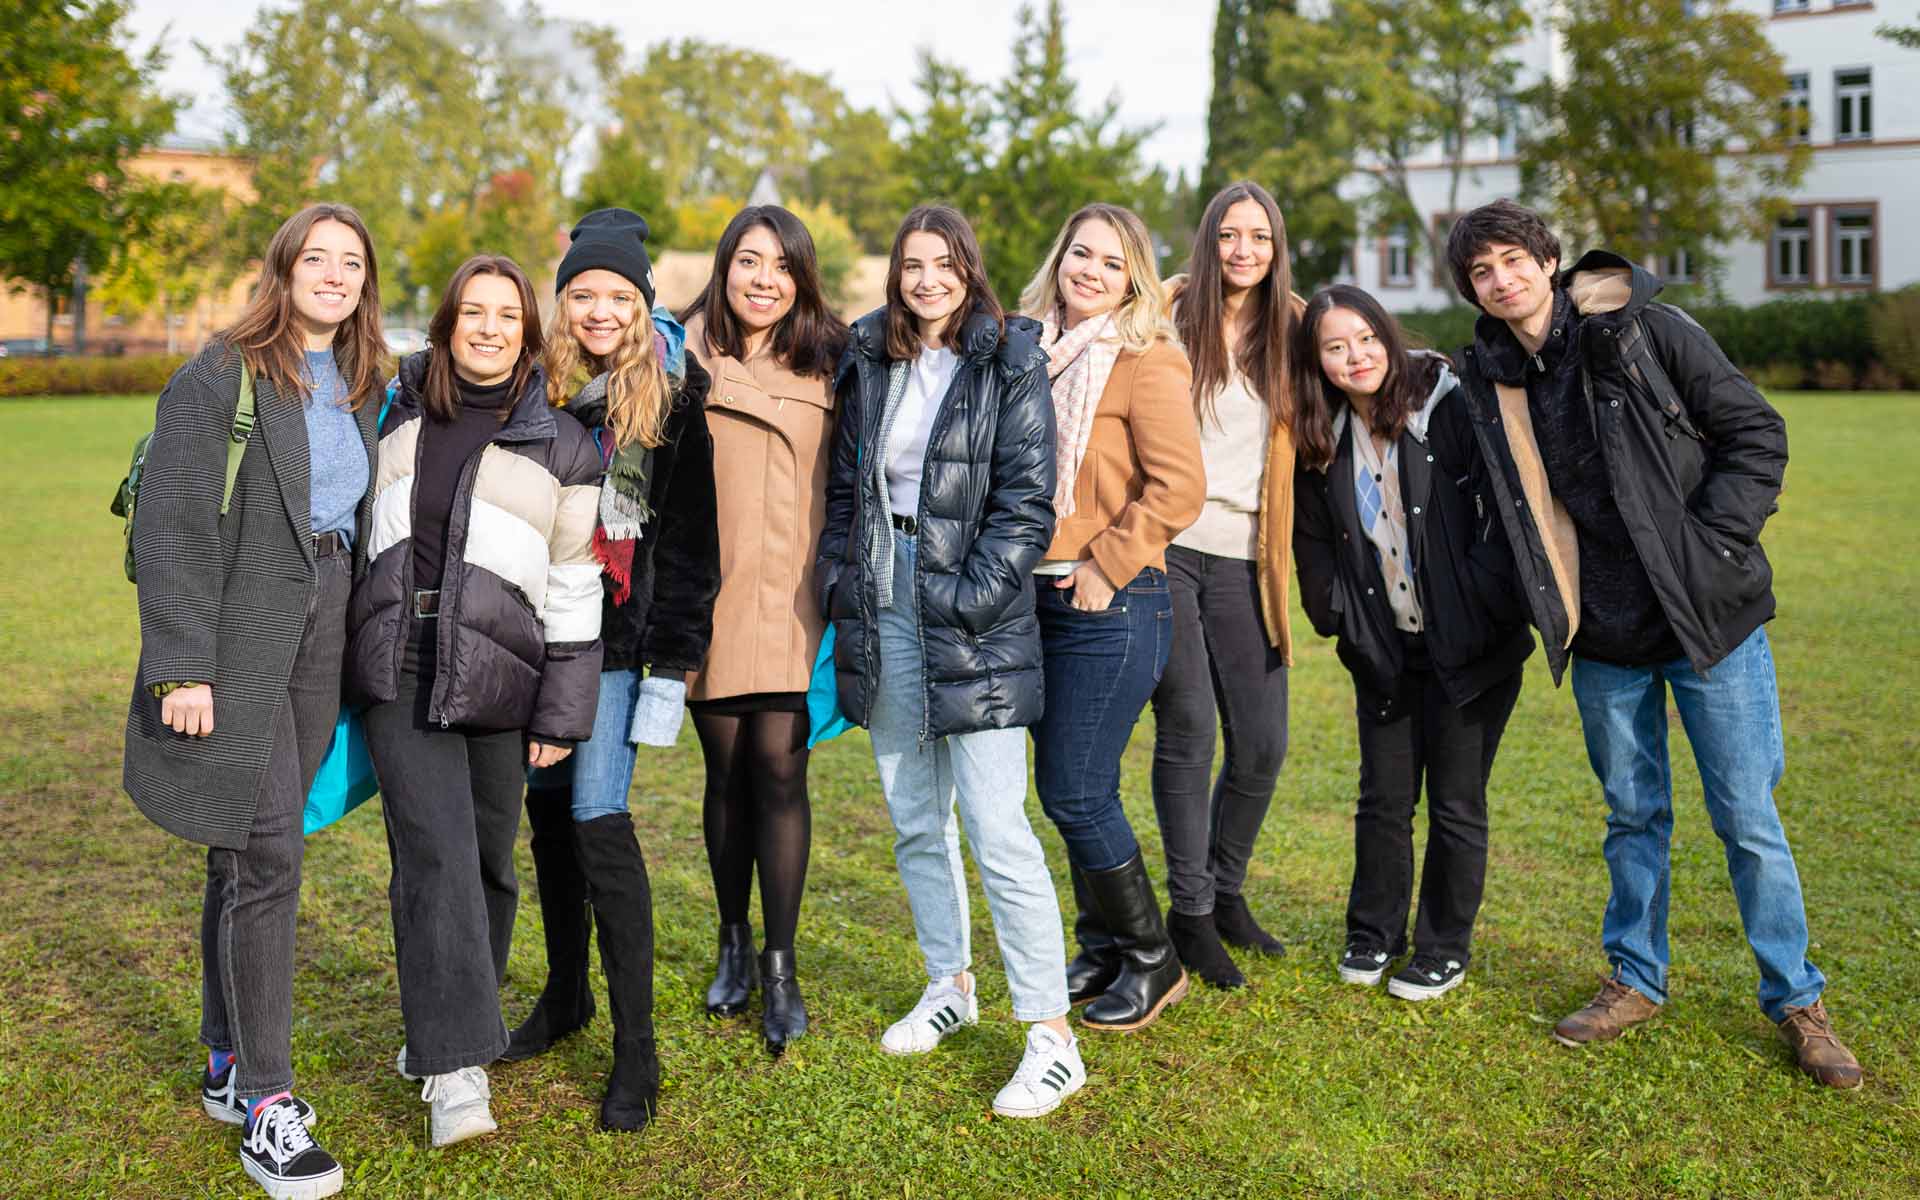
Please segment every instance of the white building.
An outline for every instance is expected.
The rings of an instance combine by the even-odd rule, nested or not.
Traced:
[[[1920,239],[1911,233],[1920,214],[1920,53],[1875,35],[1878,25],[1913,23],[1913,6],[1858,0],[1735,0],[1734,7],[1761,15],[1773,46],[1785,62],[1794,103],[1805,108],[1813,162],[1791,196],[1797,213],[1774,230],[1769,243],[1748,242],[1722,247],[1719,286],[1729,301],[1746,305],[1797,293],[1831,294],[1855,290],[1888,290],[1920,281]],[[1369,230],[1354,250],[1342,279],[1365,286],[1395,311],[1434,308],[1460,302],[1443,265],[1429,262],[1424,240],[1406,230]],[[1513,134],[1469,144],[1455,212],[1520,192]],[[1415,201],[1426,220],[1443,229],[1449,222],[1449,169],[1437,150],[1420,160],[1410,176]],[[1551,26],[1551,0],[1539,0],[1533,29],[1519,47],[1524,80],[1547,72],[1564,77],[1567,65]],[[1682,261],[1646,264],[1672,283],[1695,282],[1693,263]],[[1360,195],[1368,185],[1357,179],[1349,185]],[[1567,245],[1570,257],[1588,247]]]

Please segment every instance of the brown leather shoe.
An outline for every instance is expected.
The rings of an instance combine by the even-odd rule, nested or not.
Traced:
[[[1603,980],[1600,990],[1588,1005],[1562,1019],[1553,1029],[1552,1036],[1561,1044],[1573,1047],[1616,1039],[1628,1029],[1653,1017],[1661,1008],[1642,993],[1609,977]]]
[[[1782,1035],[1795,1052],[1799,1067],[1823,1085],[1842,1090],[1853,1090],[1863,1085],[1862,1071],[1855,1056],[1838,1040],[1822,1001],[1816,1000],[1813,1004],[1803,1007],[1788,1006],[1778,1026]]]

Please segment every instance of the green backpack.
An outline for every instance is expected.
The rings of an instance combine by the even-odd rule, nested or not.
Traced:
[[[220,510],[222,517],[228,513],[240,464],[255,424],[256,415],[253,377],[243,358],[239,390],[227,454],[225,481]],[[110,513],[124,518],[124,571],[129,582],[136,582],[136,568],[133,545],[134,516],[140,483],[152,435],[151,431],[135,442],[129,472],[118,486],[110,505]]]

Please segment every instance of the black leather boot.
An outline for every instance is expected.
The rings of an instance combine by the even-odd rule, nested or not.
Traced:
[[[531,1013],[512,1033],[501,1061],[522,1061],[546,1052],[552,1045],[587,1025],[594,1013],[594,1002],[588,979],[588,945],[591,928],[586,883],[575,851],[570,789],[529,788],[526,799],[539,900],[543,921],[548,973],[543,990]]]
[[[808,1027],[808,1016],[795,976],[795,963],[793,950],[767,950],[760,957],[763,1007],[763,1030],[769,1050],[776,1055],[782,1052],[791,1041],[804,1035]]]
[[[1069,1004],[1077,1005],[1100,997],[1119,974],[1120,964],[1113,937],[1107,930],[1097,908],[1097,902],[1082,869],[1069,865],[1078,909],[1073,931],[1080,950],[1066,966]]]
[[[1185,997],[1189,980],[1169,937],[1141,855],[1137,852],[1128,862],[1106,871],[1087,871],[1087,879],[1108,930],[1113,934],[1120,965],[1119,974],[1103,995],[1083,1009],[1082,1020],[1089,1028],[1125,1032],[1141,1029],[1155,1020],[1167,1006]]]
[[[593,908],[614,1030],[614,1064],[601,1109],[601,1125],[605,1129],[630,1131],[642,1128],[656,1112],[659,1075],[654,1039],[653,1008],[654,942],[649,879],[629,813],[618,813],[574,825],[575,837]]]
[[[1167,928],[1181,962],[1190,972],[1215,987],[1226,990],[1244,987],[1248,982],[1223,945],[1212,915],[1193,916],[1170,910],[1167,916]]]
[[[1213,922],[1221,937],[1229,944],[1277,957],[1285,955],[1285,946],[1280,940],[1267,932],[1255,920],[1241,894],[1216,894]]]
[[[715,977],[706,992],[706,1010],[710,1017],[729,1017],[738,1015],[746,1010],[752,993],[759,984],[752,929],[748,923],[720,925],[718,941],[718,956]]]

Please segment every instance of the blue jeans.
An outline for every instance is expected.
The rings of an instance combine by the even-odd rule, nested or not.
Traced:
[[[1709,817],[1722,843],[1738,907],[1760,972],[1759,1004],[1770,1020],[1780,1021],[1787,1005],[1810,1005],[1823,991],[1825,978],[1805,957],[1809,938],[1799,877],[1771,794],[1786,765],[1774,665],[1763,626],[1703,677],[1683,658],[1649,667],[1627,668],[1576,657],[1572,684],[1593,769],[1602,784],[1609,811],[1604,849],[1612,887],[1603,922],[1603,945],[1617,978],[1662,1004],[1666,999],[1672,796],[1667,740],[1666,690],[1670,686],[1699,769]]]
[[[1061,832],[1071,862],[1083,871],[1104,871],[1125,863],[1138,853],[1138,844],[1120,802],[1120,761],[1140,714],[1165,671],[1172,644],[1172,602],[1165,573],[1149,566],[1118,592],[1104,611],[1084,612],[1071,607],[1069,590],[1055,587],[1055,578],[1037,579],[1037,608],[1044,658],[1045,713],[1033,727],[1036,784],[1043,810]]]
[[[530,770],[529,786],[547,788],[571,787],[571,814],[576,824],[628,811],[628,799],[636,763],[637,749],[629,735],[643,674],[637,670],[602,671],[593,732],[588,740],[577,745],[570,757],[551,767]]]
[[[1016,1018],[1024,1022],[1046,1021],[1068,1012],[1064,940],[1058,900],[1040,843],[1026,816],[1025,734],[1021,729],[987,730],[920,742],[925,696],[922,652],[913,590],[915,541],[897,530],[894,534],[895,602],[876,613],[881,667],[872,705],[870,736],[883,791],[896,832],[895,853],[929,980],[945,980],[971,965],[967,890],[959,844],[959,824],[964,824],[990,908]]]

